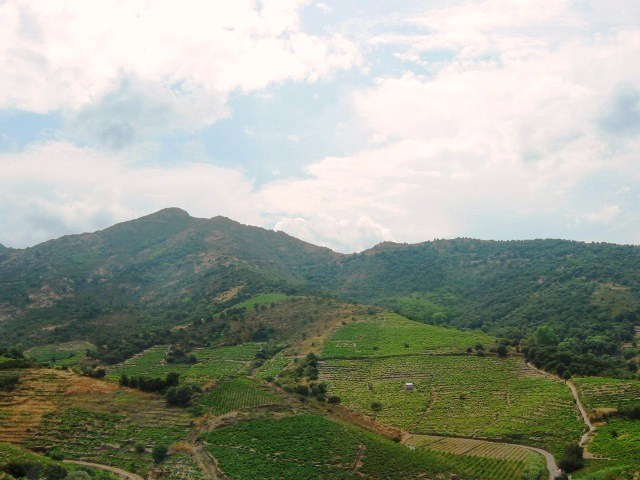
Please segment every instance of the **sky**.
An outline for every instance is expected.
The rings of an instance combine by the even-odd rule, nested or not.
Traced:
[[[96,230],[168,207],[179,207],[198,217],[227,216],[242,223],[274,229],[344,253],[364,250],[382,241],[413,242],[461,236],[488,239],[559,238],[640,245],[640,3],[635,0],[474,0],[268,0],[200,1],[100,0],[0,0],[0,243],[20,249],[62,235]]]

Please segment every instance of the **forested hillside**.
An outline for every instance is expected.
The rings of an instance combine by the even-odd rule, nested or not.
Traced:
[[[433,241],[415,245],[383,244],[362,253],[345,257],[310,273],[308,277],[313,284],[339,292],[344,298],[388,307],[411,318],[432,323],[448,324],[463,328],[479,328],[517,342],[528,338],[531,359],[554,371],[560,362],[566,367],[573,363],[573,373],[592,373],[596,371],[634,369],[635,361],[626,366],[618,357],[621,343],[634,341],[634,326],[640,322],[640,247],[551,240],[516,241],[505,242],[456,239]],[[629,359],[635,356],[630,350],[627,354]]]
[[[197,219],[178,209],[165,210],[94,233],[67,236],[23,250],[0,249],[0,339],[5,347],[19,342],[23,347],[73,340],[113,343],[136,336],[147,338],[135,345],[149,346],[174,326],[209,318],[257,294],[270,293],[328,295],[355,302],[386,307],[415,320],[484,331],[507,339],[537,365],[562,375],[608,373],[620,376],[635,372],[637,352],[633,328],[640,323],[640,247],[548,240],[498,242],[467,239],[439,240],[413,245],[385,243],[359,254],[342,255],[280,233],[243,225],[225,218]]]
[[[304,280],[297,272],[301,266],[327,262],[337,256],[330,250],[305,243],[285,234],[242,225],[225,218],[197,219],[178,209],[166,209],[137,220],[126,222],[96,233],[66,236],[23,250],[15,250],[0,257],[0,337],[5,344],[20,342],[26,346],[87,337],[94,339],[105,333],[113,335],[147,333],[158,327],[171,325],[220,311],[257,293],[273,291],[287,292],[299,289]]]

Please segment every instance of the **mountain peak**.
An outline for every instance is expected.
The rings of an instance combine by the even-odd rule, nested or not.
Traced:
[[[189,213],[182,209],[177,207],[169,207],[160,210],[148,216],[173,216],[186,217],[190,217]]]

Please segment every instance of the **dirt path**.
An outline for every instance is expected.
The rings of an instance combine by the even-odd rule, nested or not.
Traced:
[[[83,461],[75,460],[64,460],[65,463],[67,463],[90,467],[107,471],[114,473],[118,475],[123,478],[130,480],[144,480],[142,476],[132,473],[131,473],[119,468],[107,465]]]
[[[193,457],[200,467],[206,479],[211,480],[225,480],[228,478],[223,473],[219,467],[216,459],[205,449],[203,443],[198,442],[194,445],[194,449],[192,455]]]
[[[585,409],[582,404],[579,396],[577,388],[573,382],[567,381],[567,383],[571,390],[577,406],[585,423],[588,428],[588,431],[582,435],[579,445],[585,449],[584,454],[585,458],[593,458],[592,454],[587,451],[586,446],[589,441],[592,434],[596,429],[590,420]]]
[[[366,446],[364,444],[360,444],[359,446],[359,450],[353,465],[352,470],[352,471],[356,472],[361,465],[361,460],[365,450],[366,450]]]

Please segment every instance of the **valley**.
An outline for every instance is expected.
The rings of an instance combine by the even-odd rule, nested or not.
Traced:
[[[636,332],[640,317],[640,256],[637,248],[556,241],[488,242],[461,239],[413,245],[384,244],[364,253],[346,256],[276,233],[222,219],[195,219],[173,208],[96,233],[67,237],[28,249],[0,253],[0,334],[0,478],[23,478],[31,468],[45,478],[72,478],[80,468],[90,478],[217,479],[451,479],[476,480],[545,479],[558,475],[557,466],[582,480],[638,479],[640,459],[638,351]],[[573,395],[577,395],[595,430],[589,431]],[[584,435],[584,452],[575,453]]]

